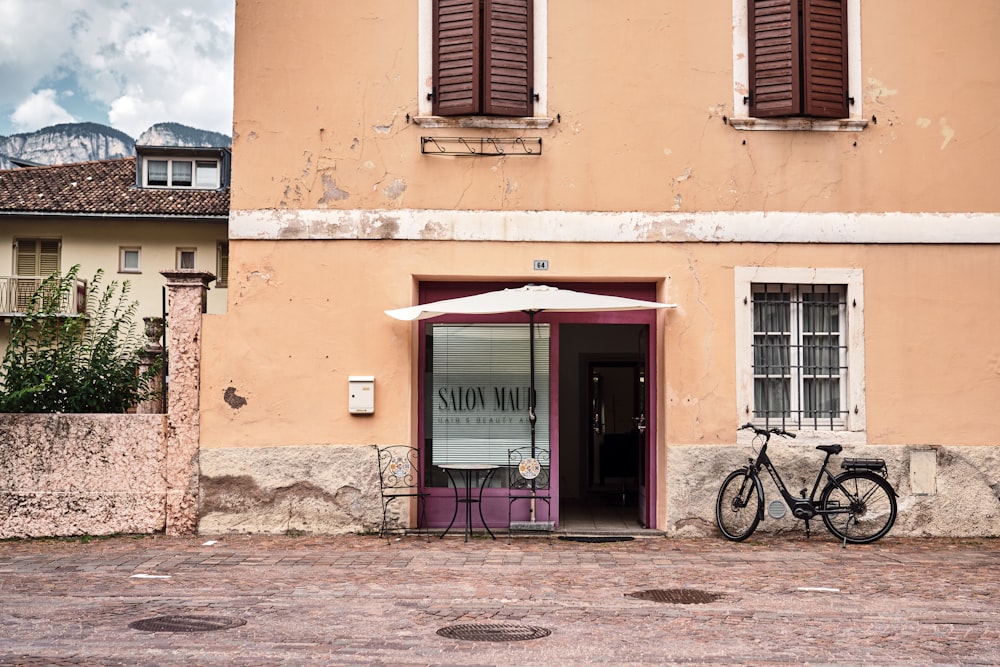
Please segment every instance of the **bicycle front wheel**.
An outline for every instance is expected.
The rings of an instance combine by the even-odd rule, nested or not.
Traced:
[[[718,494],[716,509],[717,524],[724,537],[733,541],[742,541],[751,535],[758,526],[763,510],[763,500],[757,478],[747,469],[741,469],[732,472],[723,483]]]
[[[820,505],[824,524],[831,533],[846,542],[859,544],[872,542],[886,535],[893,526],[897,511],[895,493],[887,481],[874,473],[851,470],[838,476],[825,487],[820,496]]]

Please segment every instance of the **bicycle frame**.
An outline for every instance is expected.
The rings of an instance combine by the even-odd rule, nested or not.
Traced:
[[[768,441],[766,440],[761,446],[756,460],[750,459],[750,465],[754,473],[759,477],[761,467],[766,469],[795,518],[807,521],[816,515],[840,513],[842,509],[827,510],[815,508],[815,497],[825,474],[829,481],[842,489],[846,491],[836,480],[835,476],[828,469],[828,464],[831,454],[827,453],[823,463],[819,471],[809,496],[805,496],[806,489],[802,489],[802,497],[793,496],[787,488],[778,471],[767,454]]]

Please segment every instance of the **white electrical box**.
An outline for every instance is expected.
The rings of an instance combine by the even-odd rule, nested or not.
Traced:
[[[375,402],[374,389],[375,376],[349,376],[349,412],[352,414],[373,414]]]

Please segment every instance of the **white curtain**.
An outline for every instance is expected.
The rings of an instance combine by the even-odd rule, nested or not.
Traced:
[[[150,185],[168,185],[168,162],[165,160],[150,160],[146,162],[147,168],[147,183]]]
[[[192,163],[189,161],[172,161],[172,179],[171,184],[175,186],[191,186],[192,182]]]
[[[842,418],[841,394],[843,373],[846,369],[846,350],[841,329],[846,320],[845,291],[840,285],[755,285],[753,298],[754,357],[754,416],[759,419],[776,420],[792,419],[797,425],[810,420],[815,426],[821,420],[830,424]]]

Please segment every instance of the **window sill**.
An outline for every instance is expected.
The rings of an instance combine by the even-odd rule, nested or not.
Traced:
[[[730,118],[726,119],[730,126],[737,130],[754,131],[820,131],[843,132],[859,132],[865,129],[870,122],[866,119],[823,119],[801,118],[774,119],[768,118]]]
[[[797,430],[789,425],[789,430],[795,433],[796,437],[794,440],[778,437],[772,439],[772,444],[779,441],[784,445],[791,447],[796,445],[809,450],[820,444],[838,443],[846,446],[863,446],[868,444],[867,432],[863,430],[838,429],[834,430],[819,430],[807,429]],[[743,446],[752,445],[754,438],[753,434],[748,431],[737,431],[737,444]]]
[[[413,120],[415,124],[427,128],[470,128],[493,129],[544,129],[550,127],[553,122],[553,118],[531,117],[523,117],[519,118],[509,117],[463,116],[450,117],[432,116],[414,116]]]

